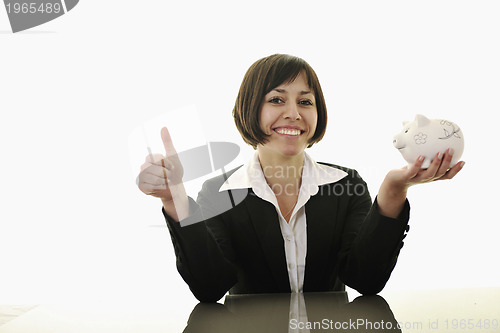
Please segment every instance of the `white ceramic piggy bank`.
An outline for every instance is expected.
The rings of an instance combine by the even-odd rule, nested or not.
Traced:
[[[424,155],[426,158],[421,168],[428,168],[431,162],[435,157],[438,152],[444,153],[448,148],[452,148],[454,152],[450,167],[454,166],[459,161],[464,149],[464,137],[460,128],[454,123],[450,121],[438,119],[429,119],[422,115],[416,115],[414,122],[403,122],[403,130],[398,134],[394,136],[393,144],[400,152],[408,163],[413,164],[420,155]]]

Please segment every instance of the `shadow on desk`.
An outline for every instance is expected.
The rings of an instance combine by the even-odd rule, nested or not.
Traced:
[[[193,310],[190,316],[184,333],[202,332],[206,333],[247,332],[267,332],[271,333],[292,332],[326,332],[330,331],[343,332],[401,332],[390,308],[386,301],[380,296],[361,296],[349,303],[345,292],[320,293],[235,295],[226,296],[224,304],[214,303],[199,303]]]

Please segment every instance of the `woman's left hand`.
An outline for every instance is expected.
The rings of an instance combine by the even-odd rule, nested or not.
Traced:
[[[452,179],[463,167],[465,163],[461,161],[451,168],[450,165],[453,155],[453,151],[449,149],[444,155],[438,152],[430,165],[427,169],[420,169],[423,163],[425,158],[421,155],[414,164],[406,166],[400,169],[390,170],[381,186],[377,197],[377,201],[380,213],[386,216],[396,218],[402,210],[405,201],[408,188],[414,185],[419,184],[432,182],[438,180]]]
[[[448,149],[444,155],[440,153],[437,154],[430,165],[427,169],[420,169],[425,159],[424,156],[420,156],[414,164],[398,169],[392,170],[388,173],[384,182],[388,182],[389,186],[406,190],[411,186],[418,184],[431,182],[433,181],[440,180],[451,179],[462,169],[465,162],[459,162],[450,169],[450,165],[453,155],[453,150]]]

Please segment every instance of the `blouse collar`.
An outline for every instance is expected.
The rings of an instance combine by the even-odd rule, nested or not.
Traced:
[[[219,192],[228,190],[241,189],[246,189],[251,188],[257,196],[262,197],[267,196],[271,190],[265,179],[258,157],[258,152],[255,152],[253,156],[248,162],[233,173],[220,187]],[[320,186],[331,183],[335,183],[348,175],[346,172],[334,167],[317,163],[305,152],[304,167],[302,171],[302,181],[300,191],[308,196],[316,195]],[[285,168],[283,172],[290,171]]]

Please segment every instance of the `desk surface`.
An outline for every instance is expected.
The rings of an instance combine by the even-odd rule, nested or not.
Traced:
[[[487,333],[500,332],[500,288],[482,288],[418,291],[403,291],[396,293],[383,293],[379,296],[358,297],[352,301],[346,293],[307,293],[303,295],[289,294],[229,296],[223,302],[212,304],[199,304],[194,307],[180,307],[174,302],[155,303],[87,304],[44,304],[33,306],[0,306],[0,333],[46,333],[69,333],[90,332],[94,333],[137,332],[145,333],[154,332],[218,332],[324,332],[332,330],[343,332],[483,332]]]

